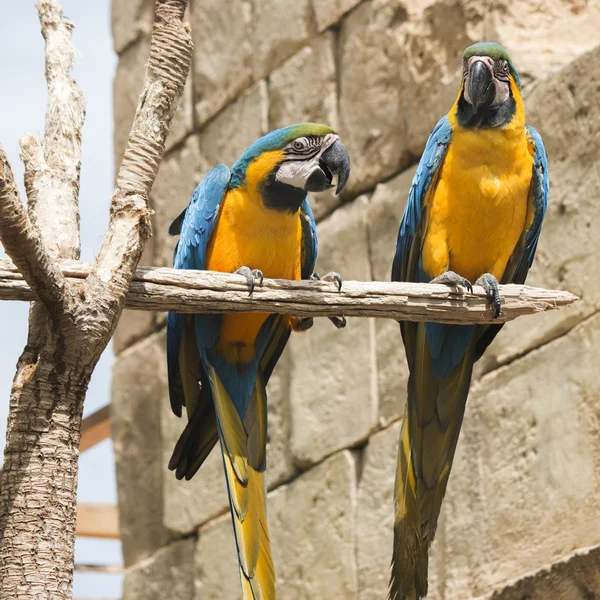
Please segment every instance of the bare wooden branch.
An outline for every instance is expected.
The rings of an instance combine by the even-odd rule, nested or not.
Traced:
[[[165,142],[178,99],[182,93],[190,67],[193,47],[189,29],[182,21],[187,5],[187,0],[162,0],[156,3],[156,14],[144,89],[140,97],[134,121],[117,180],[117,186],[112,199],[109,229],[92,271],[85,284],[84,296],[94,302],[109,318],[103,322],[106,329],[100,333],[105,337],[111,336],[123,307],[126,294],[146,241],[151,236],[150,213],[147,204],[148,196],[164,154]]]
[[[5,250],[30,286],[36,291],[37,297],[52,311],[59,310],[62,301],[65,282],[61,272],[53,263],[44,246],[38,228],[32,225],[21,201],[11,168],[3,149],[0,146],[0,238]]]
[[[521,285],[501,285],[502,311],[499,319],[493,319],[483,288],[475,287],[473,295],[444,285],[404,283],[345,281],[341,293],[333,283],[265,279],[249,297],[245,278],[234,274],[149,267],[137,268],[126,299],[126,307],[130,309],[163,311],[174,310],[185,313],[270,312],[305,317],[322,317],[343,314],[349,317],[372,317],[414,321],[431,321],[460,324],[483,323],[502,323],[524,315],[555,309],[575,302],[579,298],[567,291],[548,290]],[[35,296],[10,261],[0,261],[0,300],[31,300]],[[59,261],[64,276],[75,282],[88,276],[91,271],[90,264],[73,261]]]

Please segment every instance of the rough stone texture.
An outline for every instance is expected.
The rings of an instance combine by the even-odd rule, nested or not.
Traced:
[[[416,168],[412,167],[387,183],[378,185],[370,200],[368,213],[369,249],[373,279],[380,281],[389,281],[391,277],[391,266],[394,256],[399,227],[406,203],[410,187]],[[403,414],[408,376],[408,370],[398,322],[386,319],[377,319],[375,325],[378,393],[379,405],[379,422],[383,425]]]
[[[168,229],[171,223],[187,205],[196,187],[202,178],[212,166],[201,156],[199,146],[199,135],[194,135],[187,138],[184,144],[166,155],[160,167],[159,172],[151,192],[152,203],[155,211],[153,221],[155,265],[160,266],[172,266],[173,253],[178,238],[169,236]]]
[[[269,126],[274,129],[299,122],[315,122],[330,125],[334,130],[338,127],[336,87],[335,36],[332,32],[327,31],[301,50],[272,73],[269,80]]]
[[[343,447],[357,443],[366,437],[375,425],[376,402],[374,363],[374,323],[372,319],[349,319],[345,330],[337,330],[327,319],[319,319],[309,332],[293,335],[290,341],[292,361],[290,400],[292,415],[292,451],[297,465],[304,467]],[[345,279],[365,280],[370,278],[366,221],[367,217],[368,199],[360,197],[352,203],[337,210],[334,215],[318,225],[319,243],[319,256],[316,269],[323,275],[334,269]]]
[[[571,553],[574,548],[597,545],[600,541],[600,509],[597,499],[600,492],[600,415],[599,411],[600,385],[594,369],[588,367],[600,361],[600,317],[594,316],[567,335],[486,376],[472,389],[444,508],[446,516],[444,540],[446,599],[481,595],[502,586],[504,582],[538,570]]]
[[[595,548],[579,551],[548,568],[526,577],[500,591],[489,595],[489,600],[545,600],[549,598],[557,600],[594,600],[600,593],[600,546]]]
[[[312,469],[288,485],[281,486],[269,495],[269,523],[277,581],[278,597],[305,600],[321,598],[357,598],[357,588],[355,527],[356,511],[356,467],[354,459],[350,452],[344,451]]]
[[[357,588],[355,548],[356,470],[354,459],[346,450],[296,478],[291,484],[281,486],[267,496],[269,529],[276,572],[278,597],[302,600],[317,598],[356,598]],[[211,522],[200,530],[196,556],[196,600],[237,600],[241,594],[235,544],[230,516],[226,515]]]
[[[313,8],[319,32],[333,25],[347,12],[360,3],[361,0],[313,0]]]
[[[123,590],[123,600],[134,600],[138,599],[151,600],[164,600],[168,598],[182,599],[187,598],[192,599],[194,592],[194,581],[193,558],[195,539],[190,539],[174,542],[159,551],[150,558],[127,570],[124,581]]]
[[[212,521],[200,530],[195,556],[195,600],[238,600],[241,596],[241,587],[234,534],[232,525],[231,516],[227,514]]]
[[[457,94],[462,53],[465,47],[474,41],[483,6],[467,2],[436,2],[406,3],[401,0],[369,0],[362,3],[342,21],[340,40],[340,131],[353,161],[353,175],[345,194],[351,196],[370,187],[401,169],[421,153],[428,135],[438,119],[449,110]]]
[[[139,96],[143,88],[146,63],[149,56],[150,45],[148,37],[143,37],[134,44],[130,46],[120,55],[113,86],[114,96],[114,117],[115,129],[114,146],[115,174],[117,174],[123,156],[137,106]]]
[[[162,415],[163,454],[161,461],[164,473],[164,521],[166,527],[179,533],[186,534],[218,515],[228,510],[229,506],[220,448],[217,445],[200,469],[190,481],[178,481],[173,473],[166,468],[177,440],[187,422],[187,417],[178,418],[173,415],[168,402],[166,386],[161,393],[164,397]],[[269,489],[291,478],[295,472],[290,447],[290,411],[288,390],[290,367],[289,353],[286,349],[269,382],[268,389],[268,433],[267,456],[267,480]]]
[[[155,326],[155,312],[132,310],[125,309],[122,314],[112,339],[113,352],[117,355],[137,341],[151,333]],[[153,265],[154,245],[151,239],[146,244],[139,265]]]
[[[115,50],[119,55],[125,50],[125,48],[142,36],[148,37],[152,30],[154,15],[154,4],[153,0],[112,0],[112,6],[111,10],[112,20],[112,30]]]
[[[514,57],[518,57],[519,72],[528,77],[541,77],[567,64],[586,51],[598,45],[598,29],[600,25],[600,3],[596,0],[570,0],[565,2],[558,0],[545,1],[541,0],[502,0],[489,6],[489,25],[486,29],[486,38],[497,39],[503,43]]]
[[[229,506],[220,447],[217,444],[203,465],[190,481],[176,479],[175,474],[166,468],[176,443],[187,422],[185,414],[180,420],[172,413],[168,400],[168,391],[165,387],[162,392],[164,396],[161,415],[163,438],[161,464],[163,473],[164,521],[166,527],[180,534],[188,534],[202,524],[227,510]]]
[[[120,515],[120,528],[125,566],[130,565],[152,554],[170,540],[170,535],[163,525],[163,505],[162,496],[163,480],[160,413],[166,387],[166,367],[164,357],[164,335],[158,334],[149,337],[120,355],[113,369],[111,416],[112,436],[116,461],[116,469]]]
[[[311,9],[310,0],[254,0],[253,22],[255,27],[252,48],[253,67],[255,79],[260,79],[265,77],[284,61],[291,56],[306,43],[314,29],[311,22]]]
[[[335,49],[336,35],[329,31],[316,38],[314,42],[306,46],[272,73],[269,79],[269,128],[274,129],[301,122],[316,122],[328,125],[338,131],[336,66]],[[310,201],[316,220],[329,213],[340,204],[340,197],[335,195],[333,191],[310,195]]]
[[[506,326],[480,362],[479,372],[485,371],[569,330],[574,324],[600,308],[600,280],[594,275],[597,271],[597,258],[600,253],[600,239],[596,233],[600,227],[600,208],[597,201],[597,183],[600,179],[600,69],[589,66],[599,64],[600,48],[585,55],[537,87],[527,99],[527,120],[539,130],[543,137],[549,157],[551,186],[550,200],[534,265],[527,280],[527,284],[554,289],[567,289],[583,298],[572,307],[560,311],[523,318]]]
[[[261,81],[231,104],[204,128],[200,136],[200,151],[210,167],[223,162],[229,168],[254,141],[267,133],[267,107],[268,103],[266,83]]]
[[[194,44],[193,73],[196,117],[199,125],[204,124],[252,83],[252,71],[253,49],[252,43],[253,19],[252,2],[245,0],[229,0],[225,2],[218,0],[195,0],[191,7],[192,32]]]

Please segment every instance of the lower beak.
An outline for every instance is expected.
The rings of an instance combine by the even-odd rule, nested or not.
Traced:
[[[306,183],[305,187],[306,191],[321,191],[336,186],[336,194],[339,194],[345,186],[349,178],[350,172],[350,159],[347,151],[342,142],[338,139],[323,153],[320,159],[318,168],[311,174]]]
[[[492,104],[495,94],[495,89],[491,72],[487,65],[482,61],[477,60],[471,67],[469,75],[468,87],[472,108],[475,115],[481,106],[487,107]]]

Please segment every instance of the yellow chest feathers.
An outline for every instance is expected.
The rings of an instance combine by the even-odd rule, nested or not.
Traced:
[[[247,196],[242,189],[235,189],[228,193],[221,206],[219,217],[207,249],[207,269],[212,270],[232,272],[243,266],[261,270],[265,277],[274,278],[300,279],[301,233],[300,211],[294,213],[282,212],[266,208]]]
[[[452,270],[473,281],[487,271],[501,279],[508,261],[525,227],[533,164],[524,129],[518,131],[498,129],[469,131],[460,129],[454,132],[435,187],[428,197],[426,207],[428,222],[423,248],[423,266],[430,277],[437,276],[447,269]]]

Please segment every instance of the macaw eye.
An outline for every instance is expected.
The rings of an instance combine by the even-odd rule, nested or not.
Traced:
[[[507,61],[503,60],[502,60],[500,64],[501,70],[503,73],[508,74],[509,72],[509,66]]]
[[[293,149],[299,151],[305,150],[307,147],[307,142],[305,138],[299,138],[293,142]]]

